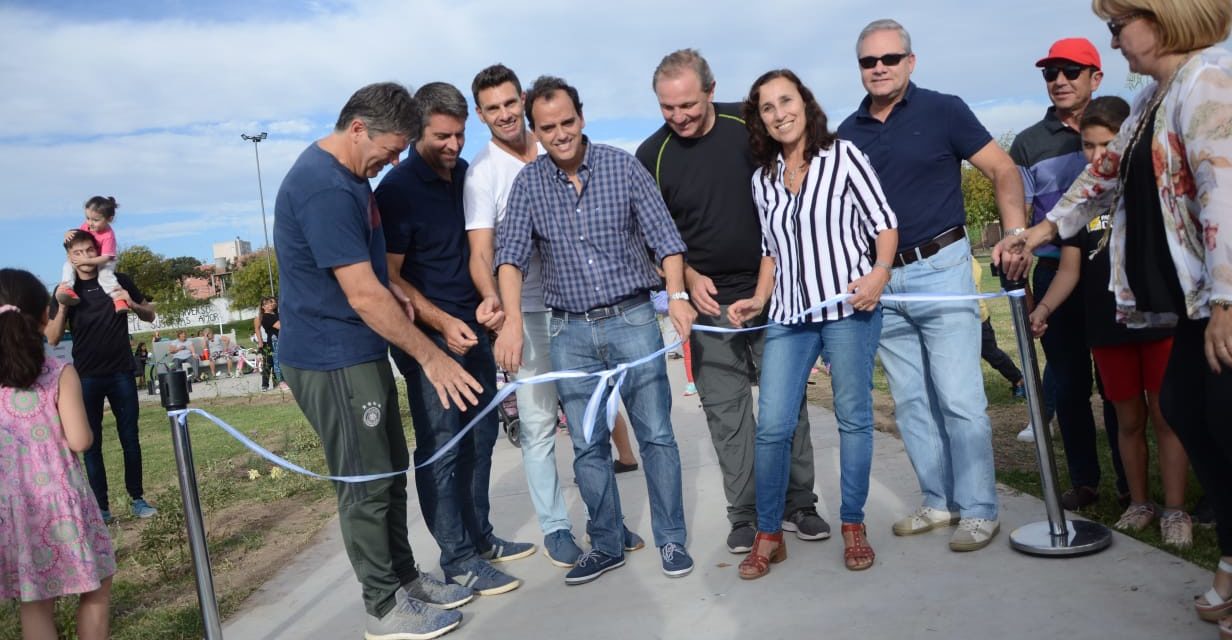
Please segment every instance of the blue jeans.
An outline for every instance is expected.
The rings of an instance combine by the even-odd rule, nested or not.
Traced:
[[[431,465],[415,470],[415,483],[426,525],[441,548],[441,566],[455,565],[488,549],[487,539],[492,530],[488,518],[490,510],[488,495],[492,451],[499,432],[499,424],[495,412],[490,412],[453,448]],[[390,350],[395,363],[406,378],[408,397],[416,441],[413,459],[416,466],[433,455],[492,400],[495,392],[495,363],[486,331],[480,326],[471,324],[479,342],[461,357],[448,350],[444,338],[434,332],[427,334],[437,347],[456,361],[483,386],[478,405],[462,410],[455,406],[444,410],[435,389],[415,359],[395,348]]]
[[[758,531],[772,533],[780,531],[791,462],[791,447],[810,370],[820,354],[831,366],[831,382],[840,438],[841,498],[840,517],[843,523],[862,523],[868,491],[873,448],[873,414],[872,385],[874,358],[882,325],[882,311],[858,312],[840,320],[789,325],[774,324],[766,330],[760,382],[759,415],[756,432],[755,461]]]
[[[668,543],[686,544],[680,458],[670,419],[671,394],[664,357],[628,370],[621,393],[641,455],[647,483],[655,545],[661,547]],[[608,556],[623,557],[623,517],[612,465],[610,433],[603,410],[594,426],[591,442],[586,442],[582,426],[586,404],[598,381],[594,378],[557,381],[557,389],[565,409],[575,453],[574,472],[589,515],[592,547]],[[566,319],[554,314],[550,323],[552,365],[556,370],[602,371],[643,357],[664,347],[652,304],[648,300],[618,315],[591,322],[573,315]]]
[[[990,426],[980,360],[981,324],[976,300],[939,302],[888,302],[883,305],[884,320],[879,353],[895,403],[896,422],[923,493],[923,505],[934,509],[958,511],[963,518],[995,519],[998,513]],[[969,243],[964,239],[946,246],[933,256],[893,270],[885,293],[936,293],[975,294]]]
[[[136,384],[131,372],[126,371],[109,375],[85,377],[81,378],[82,393],[87,417],[93,436],[93,443],[83,456],[89,482],[100,508],[109,511],[108,486],[102,448],[103,436],[102,427],[104,398],[109,402],[115,419],[117,432],[123,452],[124,473],[126,489],[130,497],[134,500],[143,498],[142,462],[138,425],[139,408]]]
[[[555,452],[555,445],[558,417],[558,400],[555,383],[540,383],[520,386],[516,392],[520,429],[519,433],[523,465],[532,501],[541,529],[545,535],[558,530],[571,530],[567,507],[560,487]],[[549,331],[550,312],[523,312],[523,350],[522,365],[516,377],[522,379],[550,372],[551,366]]]

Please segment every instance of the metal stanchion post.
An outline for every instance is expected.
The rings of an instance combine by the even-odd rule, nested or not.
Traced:
[[[189,544],[194,570],[199,603],[206,640],[222,640],[221,624],[216,599],[196,479],[190,439],[186,420],[183,424],[177,417],[170,417],[170,425]],[[183,370],[158,374],[162,407],[169,411],[186,409],[189,401],[187,373]]]
[[[1098,552],[1108,547],[1112,541],[1110,529],[1101,524],[1085,520],[1068,520],[1060,504],[1060,495],[1053,455],[1051,429],[1043,417],[1043,399],[1038,362],[1031,331],[1026,297],[1012,294],[1009,299],[1018,347],[1023,365],[1024,381],[1031,423],[1034,427],[1036,449],[1047,521],[1034,522],[1015,529],[1010,535],[1011,548],[1027,554],[1060,557],[1083,555]],[[1008,281],[1002,274],[1002,287],[1008,291],[1025,289],[1025,281],[1016,282]]]

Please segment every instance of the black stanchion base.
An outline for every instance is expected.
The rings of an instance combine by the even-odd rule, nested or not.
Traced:
[[[1054,536],[1049,522],[1045,521],[1031,523],[1015,529],[1010,535],[1010,543],[1012,548],[1020,552],[1031,555],[1058,557],[1071,557],[1096,553],[1109,547],[1112,541],[1111,531],[1104,525],[1092,521],[1067,519],[1068,535]]]

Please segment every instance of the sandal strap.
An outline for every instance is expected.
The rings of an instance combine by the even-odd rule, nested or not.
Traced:
[[[1232,564],[1225,560],[1221,559],[1218,563],[1218,570],[1227,573],[1232,573]]]
[[[1225,604],[1225,600],[1213,586],[1202,596],[1206,602],[1208,607],[1215,608]]]

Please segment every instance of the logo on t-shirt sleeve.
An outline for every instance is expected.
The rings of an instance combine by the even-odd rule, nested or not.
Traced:
[[[378,206],[374,194],[370,193],[369,202],[368,204],[370,229],[375,230],[381,228],[381,219]]]

